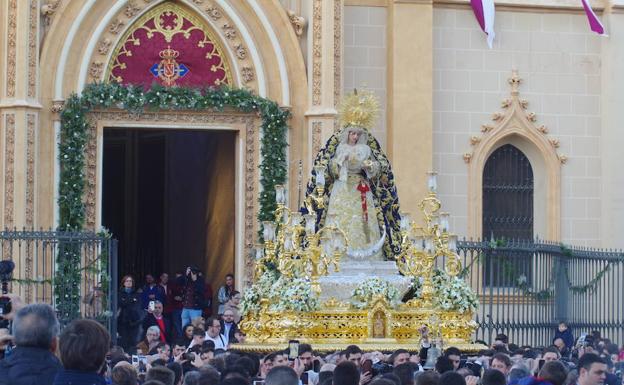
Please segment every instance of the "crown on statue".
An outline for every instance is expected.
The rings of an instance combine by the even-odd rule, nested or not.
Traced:
[[[342,127],[351,126],[364,127],[362,128],[371,129],[376,122],[377,117],[379,110],[379,103],[374,94],[370,91],[358,91],[356,88],[353,93],[348,94],[344,96],[339,108],[339,114],[341,125]]]
[[[178,57],[180,53],[169,46],[168,45],[167,49],[160,51],[159,56],[163,59],[174,59]]]

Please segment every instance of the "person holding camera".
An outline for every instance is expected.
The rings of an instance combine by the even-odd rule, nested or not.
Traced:
[[[199,276],[199,268],[192,266],[187,267],[185,275],[178,278],[176,283],[183,288],[183,304],[181,316],[181,324],[184,325],[191,324],[192,320],[202,316],[202,311],[204,303],[204,290],[205,290],[203,281]]]
[[[16,346],[9,355],[0,361],[0,385],[25,385],[36,384],[41,385],[52,384],[57,373],[63,369],[61,363],[54,354],[57,348],[58,343],[59,323],[54,310],[51,306],[44,304],[35,304],[24,306],[18,296],[9,294],[4,297],[9,299],[12,306],[12,311],[4,315],[4,320],[12,320],[12,338]]]
[[[118,333],[120,337],[119,343],[124,350],[131,353],[135,351],[136,346],[141,336],[141,325],[145,316],[145,312],[143,309],[140,295],[135,289],[135,282],[133,276],[127,275],[121,279],[122,286],[118,296]]]

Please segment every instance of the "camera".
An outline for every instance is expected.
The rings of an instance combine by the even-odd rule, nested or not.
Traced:
[[[4,260],[0,262],[0,278],[2,293],[2,295],[8,294],[8,282],[12,279],[12,275],[15,265],[12,260]],[[3,319],[3,316],[11,312],[11,305],[9,297],[0,296],[0,328],[8,328],[9,324],[8,320]]]

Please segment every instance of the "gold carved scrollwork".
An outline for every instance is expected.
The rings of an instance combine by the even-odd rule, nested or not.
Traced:
[[[301,313],[269,311],[266,299],[261,300],[261,309],[256,313],[251,313],[241,322],[240,327],[246,334],[246,343],[234,345],[236,350],[267,351],[283,349],[288,340],[296,338],[302,342],[311,343],[318,351],[334,351],[344,349],[347,345],[356,344],[366,350],[390,351],[399,348],[420,350],[420,335],[418,329],[424,325],[439,332],[447,345],[457,346],[464,351],[478,351],[484,346],[469,343],[471,336],[477,325],[472,319],[472,314],[461,314],[453,312],[442,312],[404,305],[394,310],[383,298],[378,298],[369,309],[357,309],[331,299],[322,305],[319,311]]]

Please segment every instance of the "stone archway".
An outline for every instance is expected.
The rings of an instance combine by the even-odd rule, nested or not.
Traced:
[[[49,69],[49,75],[41,78],[40,83],[42,104],[53,108],[42,110],[39,152],[43,161],[38,165],[41,178],[38,182],[40,199],[37,215],[41,224],[53,226],[58,219],[54,193],[58,180],[58,168],[53,160],[57,158],[56,141],[60,127],[58,112],[62,109],[64,99],[72,92],[80,92],[85,85],[96,78],[102,79],[105,73],[105,63],[123,33],[131,23],[150,9],[168,1],[156,0],[151,2],[124,0],[113,2],[97,0],[91,0],[82,3],[61,1],[47,11],[48,29],[42,44],[40,66]],[[259,95],[278,102],[281,106],[289,108],[292,116],[289,122],[289,158],[308,158],[305,111],[307,107],[308,93],[300,91],[308,88],[306,70],[299,42],[285,9],[276,1],[182,0],[176,2],[193,11],[214,29],[215,34],[220,40],[232,65],[233,76],[237,87],[249,87]],[[289,177],[291,184],[296,183],[297,167],[292,167]],[[292,199],[296,193],[296,188],[290,188]]]
[[[57,189],[59,178],[57,140],[60,129],[59,115],[65,98],[73,92],[80,92],[87,83],[97,79],[103,80],[106,73],[106,64],[119,40],[132,23],[153,8],[172,1],[165,0],[143,1],[122,0],[114,2],[98,0],[91,0],[83,2],[62,1],[46,11],[48,29],[42,43],[40,66],[48,69],[48,75],[40,78],[41,99],[44,106],[53,106],[50,110],[44,108],[40,114],[41,127],[38,133],[37,187],[38,203],[36,215],[43,226],[55,226],[58,220]],[[290,108],[289,152],[299,157],[307,157],[305,118],[308,94],[299,90],[307,89],[306,70],[298,40],[285,10],[277,1],[181,0],[174,3],[187,8],[213,29],[215,36],[224,48],[224,53],[230,61],[234,86],[251,88],[259,95],[277,101],[281,106]],[[247,208],[256,207],[258,177],[244,181],[254,186],[237,195],[237,205]],[[245,241],[237,252],[237,258],[243,258],[244,251],[255,239],[254,233],[241,228],[236,231],[244,235]],[[250,217],[246,212],[239,222],[243,227],[256,222],[253,210]],[[237,275],[244,276],[244,263],[237,264]],[[257,146],[259,139],[256,135],[254,142],[245,141],[245,146]],[[96,167],[99,153],[96,145],[93,150]],[[294,166],[288,179],[296,181]],[[91,197],[97,202],[97,183]],[[92,223],[95,227],[98,222],[95,208]],[[183,114],[190,119],[200,119],[192,114]],[[258,152],[251,151],[249,156],[259,157]],[[295,194],[297,188],[290,188],[291,194]],[[246,147],[240,153],[248,152]]]

